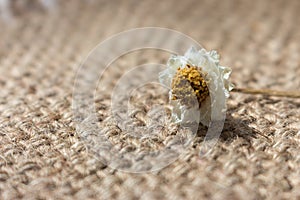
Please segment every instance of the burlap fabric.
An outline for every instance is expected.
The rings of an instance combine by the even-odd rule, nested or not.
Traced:
[[[296,0],[268,1],[213,0],[201,1],[189,1],[74,1],[58,2],[58,7],[47,11],[42,7],[31,6],[26,8],[21,7],[10,21],[1,21],[0,32],[0,113],[1,138],[0,145],[0,199],[138,199],[300,199],[300,193],[300,122],[300,100],[293,99],[234,94],[229,98],[227,117],[221,139],[206,158],[199,158],[199,151],[204,135],[197,135],[187,153],[180,156],[178,160],[160,171],[150,173],[132,174],[111,169],[96,159],[92,153],[87,150],[84,143],[76,131],[71,107],[73,85],[78,65],[94,46],[111,35],[130,28],[149,26],[157,26],[175,29],[191,36],[208,49],[216,49],[222,54],[222,64],[233,68],[232,81],[240,87],[267,88],[283,90],[298,90],[300,85],[300,42],[299,16],[300,2]],[[119,59],[114,65],[119,66],[106,75],[107,80],[114,80],[128,66],[155,60],[164,63],[168,57],[164,52],[150,51],[134,53]],[[103,90],[102,98],[96,101],[99,117],[104,120],[109,117],[108,107],[109,97]],[[155,87],[141,91],[139,98],[133,100],[146,101],[155,95]],[[123,133],[110,129],[116,143],[121,142],[118,138]],[[156,96],[156,101],[167,101],[167,96]],[[142,122],[143,115],[135,119]]]

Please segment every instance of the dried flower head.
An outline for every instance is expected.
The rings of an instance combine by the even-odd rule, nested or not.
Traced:
[[[170,101],[173,106],[172,115],[174,122],[182,122],[195,121],[196,117],[204,125],[209,125],[210,121],[215,120],[221,120],[224,113],[224,108],[226,111],[226,100],[229,96],[229,92],[233,87],[228,79],[231,72],[231,68],[220,66],[219,63],[219,56],[216,51],[207,51],[203,48],[198,51],[193,47],[186,52],[184,56],[171,56],[167,64],[167,69],[160,73],[160,82],[170,88]]]

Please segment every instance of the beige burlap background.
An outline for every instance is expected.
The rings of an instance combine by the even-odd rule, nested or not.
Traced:
[[[76,131],[71,107],[73,85],[78,65],[93,47],[111,35],[131,28],[147,26],[157,26],[175,29],[192,37],[208,49],[217,49],[222,55],[221,63],[233,68],[232,81],[240,87],[265,88],[284,90],[298,90],[300,85],[300,19],[299,14],[300,2],[296,0],[254,1],[238,0],[168,1],[85,1],[67,1],[48,11],[44,8],[32,6],[19,7],[13,14],[13,19],[0,22],[0,113],[0,199],[115,199],[300,199],[300,100],[293,99],[234,94],[229,98],[227,117],[222,135],[218,143],[207,157],[199,157],[199,151],[203,139],[202,135],[197,135],[191,148],[176,161],[160,171],[150,173],[132,174],[111,169],[96,159],[92,153],[88,151]],[[120,69],[126,70],[126,66],[156,61],[165,62],[168,56],[163,53],[150,51],[142,53],[134,53],[124,57],[115,63],[117,67],[104,77],[110,80],[117,79]],[[97,105],[100,121],[109,117],[108,107],[109,95],[102,99],[98,99]],[[155,95],[155,87],[140,92],[141,102]],[[122,132],[110,131],[116,144]],[[168,97],[161,95],[156,101],[166,102]]]

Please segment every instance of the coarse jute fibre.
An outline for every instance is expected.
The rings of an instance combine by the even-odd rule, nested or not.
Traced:
[[[77,0],[71,2],[59,1],[56,8],[47,10],[44,6],[21,6],[16,13],[12,12],[12,18],[0,22],[0,127],[0,199],[7,199],[159,199],[300,199],[300,100],[239,94],[232,94],[228,102],[227,117],[222,135],[218,143],[208,156],[200,159],[198,154],[204,137],[200,134],[195,138],[193,146],[175,162],[160,171],[151,173],[133,174],[113,170],[100,162],[88,151],[76,132],[71,106],[73,85],[77,68],[82,60],[95,45],[115,33],[135,27],[156,26],[171,28],[182,32],[194,38],[208,49],[217,49],[222,56],[222,64],[233,68],[232,81],[240,87],[269,88],[281,90],[298,90],[300,85],[300,19],[299,15],[300,1],[294,0],[258,0],[248,1],[244,0],[166,1],[83,1]],[[116,78],[129,66],[155,60],[166,62],[168,56],[162,52],[148,50],[127,55],[114,63],[116,71],[110,71],[109,80]],[[109,90],[105,98],[96,101],[100,119],[108,118]],[[138,101],[146,101],[157,92],[151,87],[140,94]],[[162,95],[157,101],[167,101],[167,96]],[[143,121],[143,113],[135,120]],[[114,139],[118,142],[119,132]],[[109,131],[113,134],[114,126]]]

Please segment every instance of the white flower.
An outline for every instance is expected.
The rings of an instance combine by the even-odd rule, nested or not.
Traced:
[[[192,47],[182,56],[178,56],[174,55],[170,57],[167,64],[167,68],[159,74],[159,81],[170,89],[172,86],[172,82],[178,70],[186,68],[191,66],[195,67],[205,74],[204,78],[208,88],[209,94],[201,104],[190,106],[183,105],[180,100],[172,97],[172,88],[170,91],[170,103],[173,105],[172,116],[173,121],[177,123],[188,122],[200,122],[204,125],[208,126],[211,121],[219,121],[224,119],[226,108],[226,100],[229,96],[229,91],[234,87],[229,81],[229,77],[231,72],[230,68],[219,65],[219,54],[215,51],[207,51],[203,48],[198,51],[198,50]]]

